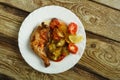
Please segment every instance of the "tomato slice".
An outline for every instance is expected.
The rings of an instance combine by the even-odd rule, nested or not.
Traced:
[[[53,18],[50,23],[50,28],[53,29],[56,27],[58,27],[60,24],[59,20],[57,18]]]
[[[60,40],[60,38],[56,33],[54,34],[53,35],[53,39],[56,40]]]
[[[76,54],[78,50],[78,48],[75,44],[71,43],[69,43],[68,48],[68,49],[72,54]]]
[[[73,22],[71,22],[68,26],[68,32],[71,34],[76,34],[77,30],[77,24]]]

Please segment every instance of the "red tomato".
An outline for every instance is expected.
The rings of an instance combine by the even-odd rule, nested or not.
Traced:
[[[50,23],[50,28],[53,29],[56,27],[58,27],[60,24],[58,19],[54,18],[53,18]]]
[[[64,59],[65,57],[65,55],[61,55],[57,60],[54,61],[57,62],[58,62]]]
[[[75,44],[71,43],[69,43],[68,48],[68,49],[72,54],[76,54],[78,50],[78,48]]]
[[[77,24],[73,22],[71,22],[68,26],[68,32],[71,34],[76,34],[77,30]]]
[[[56,33],[54,34],[53,35],[53,39],[56,40],[60,40],[60,38]]]
[[[52,33],[52,36],[54,40],[60,40],[60,37],[57,33],[57,31],[55,27]]]

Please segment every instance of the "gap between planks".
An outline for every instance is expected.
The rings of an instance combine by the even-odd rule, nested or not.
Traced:
[[[102,39],[102,35],[100,39],[99,37],[100,41]],[[99,36],[97,35],[93,33],[93,35]],[[104,38],[110,40],[108,38],[104,37]],[[89,30],[88,33],[86,34],[89,34]],[[115,40],[114,42],[116,42]],[[90,34],[91,34],[91,33],[90,32]],[[113,40],[112,39],[112,41],[113,41]]]
[[[16,57],[21,57],[19,58],[20,60],[21,61],[24,62],[25,64],[27,63],[25,61],[23,61],[22,57],[20,55],[19,53],[20,53],[18,49],[18,46],[14,45],[12,43],[17,44],[17,42],[15,40],[9,39],[9,37],[8,36],[5,37],[5,36],[3,37],[0,35],[1,39],[0,39],[0,45],[3,45],[2,47],[4,47],[8,49],[8,51],[12,51],[16,53],[18,53],[18,54],[16,54]],[[73,70],[74,72],[78,74],[81,74],[81,72],[80,71],[82,71],[84,73],[85,72],[87,74],[89,73],[90,75],[94,75],[95,78],[99,80],[110,80],[107,78],[97,73],[96,73],[93,71],[89,69],[86,66],[80,64],[77,64],[72,68],[70,70],[67,71],[70,71]],[[12,54],[8,54],[12,56]],[[9,42],[8,39],[10,40]],[[11,43],[11,41],[13,42]],[[19,54],[19,56],[17,56]],[[64,74],[63,72],[62,74]],[[29,66],[27,65],[29,67]],[[7,38],[6,38],[7,37]],[[2,49],[2,48],[1,48]],[[15,55],[14,55],[15,56]],[[21,59],[22,59],[22,60]],[[19,61],[19,60],[18,61]],[[87,72],[87,73],[86,72]],[[4,76],[3,77],[4,77]]]
[[[15,11],[16,10],[21,13],[22,12],[21,16],[23,14],[24,19],[29,13],[30,15],[30,12],[23,10],[8,4],[0,2],[1,5],[9,7],[12,9],[12,7]],[[120,43],[120,41],[115,39],[110,38],[103,35],[97,34],[95,34],[95,33],[88,30],[85,30],[86,32],[99,36],[103,37],[107,39],[109,39],[116,42]],[[92,0],[89,0],[96,3],[98,2],[96,2]],[[18,12],[17,15],[19,16]],[[101,3],[97,3],[99,4],[101,4]],[[20,21],[21,22],[24,20]],[[12,19],[11,17],[10,19]],[[2,14],[2,16],[3,16],[3,15]],[[13,20],[14,22],[14,19]]]
[[[105,5],[106,6],[120,11],[120,1],[118,0],[89,0],[95,2],[99,4]]]
[[[47,5],[55,5],[62,6],[71,10],[80,18],[83,23],[84,26],[86,30],[99,35],[102,35],[109,38],[113,39],[117,41],[120,41],[120,34],[117,32],[120,32],[120,13],[119,11],[109,7],[89,0],[73,0],[75,1],[69,0],[71,1],[65,0],[67,1],[61,0],[51,0],[47,1],[43,0],[27,0],[23,1],[17,0],[16,1],[12,0],[9,1],[5,0],[1,0],[0,2],[6,4],[20,9],[23,10],[30,12],[31,12],[36,9]],[[112,32],[111,30],[112,28]]]

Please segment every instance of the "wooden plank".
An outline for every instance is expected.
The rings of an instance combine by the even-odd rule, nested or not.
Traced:
[[[103,76],[108,78],[112,80],[120,80],[120,43],[114,42],[112,40],[106,39],[102,37],[93,35],[94,34],[89,34],[89,31],[87,34],[87,43],[85,53],[83,55],[81,59],[81,61],[79,61],[79,65],[80,64],[87,67],[88,68],[93,71],[102,75]]]
[[[2,24],[2,26],[0,26],[0,33],[2,33],[4,35],[5,34],[9,36],[9,37],[13,37],[13,38],[17,39],[18,34],[14,34],[16,31],[16,29],[18,33],[19,28],[21,24],[21,23],[28,14],[29,13],[22,12],[19,10],[12,8],[0,5],[0,24]],[[12,27],[13,25],[17,27]]]
[[[77,68],[75,67],[63,73],[57,74],[56,75],[52,74],[52,75],[41,73],[37,71],[32,69],[31,67],[26,64],[20,54],[18,48],[17,50],[15,49],[19,47],[16,47],[5,42],[6,41],[5,37],[4,40],[3,38],[4,42],[0,42],[0,51],[1,51],[0,54],[0,73],[7,75],[17,80],[40,80],[38,79],[47,80],[72,80],[70,79],[75,80],[81,80],[79,79],[86,80],[106,80],[103,78],[99,77],[94,74],[92,74],[79,68]],[[9,45],[7,46],[1,46],[2,45]],[[7,47],[7,51],[6,49]]]
[[[92,1],[96,1],[96,2],[104,4],[113,8],[115,8],[119,10],[120,10],[120,0],[94,0]]]
[[[102,78],[103,77],[99,77],[99,78],[95,75],[87,72],[78,67],[82,65],[88,69],[88,71],[95,73],[94,72],[105,77],[110,78],[108,79],[119,80],[120,78],[120,66],[119,68],[120,61],[119,56],[120,58],[120,43],[114,42],[110,40],[106,39],[102,38],[104,37],[100,37],[93,35],[92,36],[89,32],[87,35],[87,46],[84,54],[78,65],[80,65],[75,67],[68,71],[67,72],[56,75],[52,75],[52,79],[54,79],[56,78],[68,80],[68,78],[71,79],[80,80],[78,79],[87,80],[105,80],[100,78]],[[40,73],[36,71],[31,68],[26,64],[21,56],[17,46],[17,35],[12,35],[14,34],[18,34],[18,32],[21,22],[21,21],[25,18],[18,15],[19,14],[14,15],[13,12],[16,10],[12,8],[9,10],[14,11],[8,13],[6,9],[4,8],[8,8],[1,5],[0,6],[0,13],[2,17],[0,19],[0,26],[1,24],[0,31],[0,58],[1,68],[0,73],[2,73],[13,77],[17,79],[19,78],[24,79],[32,79],[32,75],[35,76],[34,78],[37,76],[44,78],[44,77],[51,78],[50,75]],[[16,20],[9,20],[13,17],[9,16],[10,15],[14,16],[14,19]],[[8,33],[7,30],[8,26],[11,33]],[[19,13],[23,13],[26,17],[27,12],[25,15],[25,13],[20,11]],[[3,24],[9,24],[4,27],[5,28],[1,27],[6,25]],[[24,77],[24,72],[27,75],[25,76]],[[18,18],[20,19],[17,19]],[[12,73],[14,74],[11,74]],[[81,77],[78,77],[79,76]]]
[[[3,74],[0,74],[0,79],[3,80],[15,80],[15,79]]]
[[[30,12],[36,9],[37,8],[39,8],[46,5],[57,5],[65,7],[71,10],[82,20],[83,24],[84,25],[86,30],[96,34],[104,36],[117,41],[120,42],[120,34],[117,33],[120,32],[120,11],[115,10],[106,6],[104,6],[100,4],[95,3],[87,0],[64,0],[66,1],[62,0],[52,0],[48,1],[44,0],[27,0],[23,1],[19,0],[0,0],[0,2],[17,8]]]
[[[18,34],[18,32],[21,22],[21,21],[25,18],[18,15],[19,14],[20,13],[24,14],[25,17],[27,15],[23,13],[25,12],[18,11],[20,12],[18,14],[16,12],[16,15],[11,12],[8,13],[6,9],[7,8],[9,7],[5,7],[2,5],[0,5],[0,11],[1,9],[0,14],[1,14],[0,19],[0,23],[1,21],[0,26],[1,24],[0,29],[0,73],[7,75],[13,79],[20,80],[37,80],[41,79],[46,80],[77,80],[107,80],[102,77],[94,74],[93,74],[81,69],[82,68],[76,67],[75,67],[63,73],[55,75],[53,73],[52,75],[41,73],[37,71],[32,69],[23,59],[19,51],[17,43],[17,35],[13,35],[16,34]],[[16,10],[12,8],[9,10],[13,11]],[[11,20],[12,17],[13,15],[15,20]],[[11,31],[10,32],[10,33],[7,32]],[[8,15],[12,15],[10,16]],[[17,19],[18,18],[20,19]],[[7,29],[8,28],[10,29]]]

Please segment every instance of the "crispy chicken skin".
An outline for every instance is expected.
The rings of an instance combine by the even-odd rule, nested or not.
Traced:
[[[45,48],[47,41],[48,43],[49,32],[49,28],[47,27],[42,26],[38,26],[32,33],[30,39],[30,44],[33,51],[43,60],[45,67],[48,67],[50,64],[49,58],[48,58],[46,53],[45,52]]]

